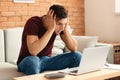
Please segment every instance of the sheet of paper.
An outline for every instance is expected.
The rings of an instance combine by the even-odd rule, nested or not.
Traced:
[[[110,64],[106,63],[104,66],[104,68],[111,69],[115,69],[120,70],[120,65],[118,64]]]

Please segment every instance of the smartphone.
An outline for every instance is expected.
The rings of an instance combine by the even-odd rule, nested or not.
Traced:
[[[66,74],[64,73],[48,73],[50,74],[46,74],[43,76],[49,79],[58,78],[62,78],[66,76]]]

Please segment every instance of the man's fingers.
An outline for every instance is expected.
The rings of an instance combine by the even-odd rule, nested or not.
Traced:
[[[49,10],[47,14],[47,15],[51,15],[52,10]]]
[[[56,15],[53,16],[54,22],[56,19]]]
[[[54,17],[54,11],[52,9],[51,16],[53,19]]]
[[[50,18],[54,18],[54,11],[53,10],[49,10],[47,14],[47,16],[52,17]]]

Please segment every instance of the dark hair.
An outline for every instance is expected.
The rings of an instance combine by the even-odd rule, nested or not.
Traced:
[[[65,6],[57,5],[53,5],[48,9],[51,10],[51,8],[54,12],[53,17],[55,14],[58,19],[67,18],[68,14],[68,11],[63,7]]]

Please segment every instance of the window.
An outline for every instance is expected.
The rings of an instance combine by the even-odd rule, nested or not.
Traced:
[[[25,3],[34,3],[34,0],[14,0],[14,2]]]

